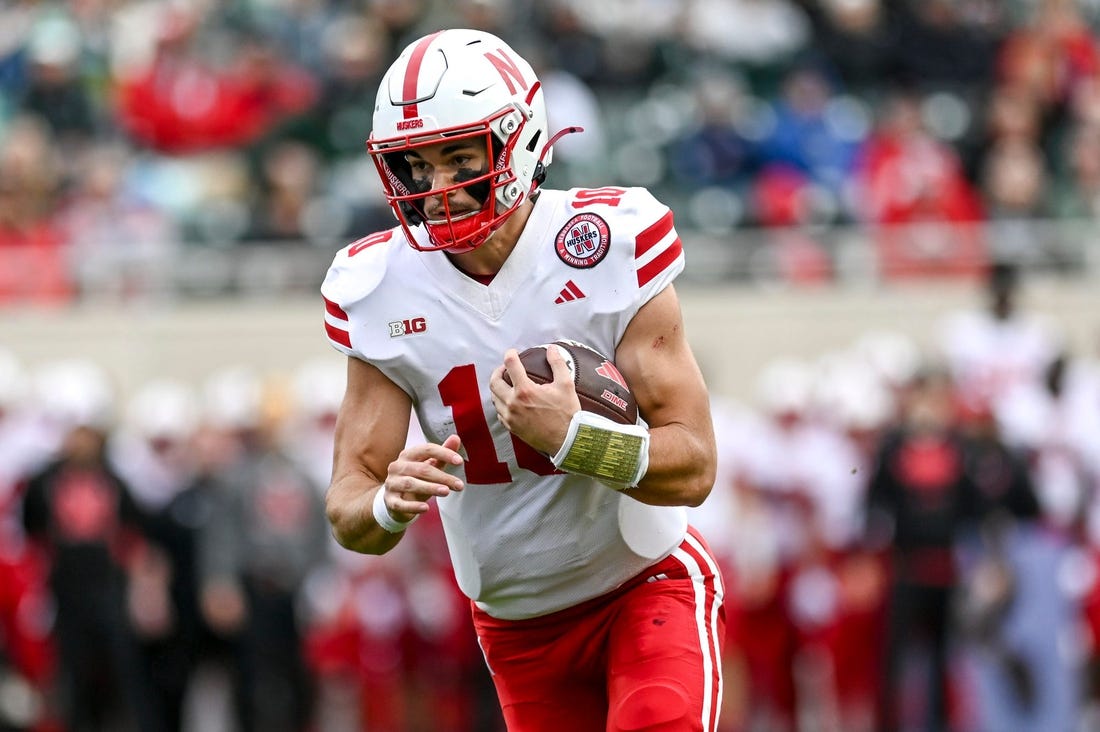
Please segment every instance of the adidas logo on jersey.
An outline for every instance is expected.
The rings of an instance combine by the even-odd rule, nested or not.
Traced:
[[[554,303],[559,304],[585,298],[585,293],[571,280],[569,280],[556,299]]]

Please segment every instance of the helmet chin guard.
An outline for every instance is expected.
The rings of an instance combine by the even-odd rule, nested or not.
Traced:
[[[541,86],[528,63],[497,37],[480,31],[457,29],[430,34],[410,44],[387,71],[378,91],[371,135],[366,145],[382,181],[386,196],[411,246],[422,251],[445,250],[456,254],[471,251],[488,240],[534,191],[543,180],[550,155],[546,113]],[[486,171],[429,192],[415,186],[405,154],[444,141],[473,141],[487,151],[489,163]],[[482,204],[479,210],[451,210],[454,192],[464,189]],[[442,197],[442,211],[429,216],[425,206],[427,197]],[[419,242],[411,229],[423,225],[429,243]]]

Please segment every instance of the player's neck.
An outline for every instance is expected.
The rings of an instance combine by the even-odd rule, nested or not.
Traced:
[[[529,201],[521,205],[485,243],[472,251],[462,254],[446,254],[451,262],[459,269],[476,279],[482,277],[495,275],[501,268],[515,247],[522,233],[534,205]]]

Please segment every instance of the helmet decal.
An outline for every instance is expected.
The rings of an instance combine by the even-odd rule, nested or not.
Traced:
[[[502,78],[508,86],[509,93],[516,94],[516,86],[512,84],[514,80],[526,92],[528,88],[528,84],[514,61],[502,48],[498,48],[495,52],[500,55],[498,56],[491,52],[485,52],[485,56],[497,70]]]
[[[420,100],[417,95],[417,88],[420,72],[424,57],[435,38],[439,36],[441,32],[437,32],[424,37],[417,42],[412,52],[406,71],[403,83],[403,115],[405,120],[411,120],[419,116],[417,104]],[[406,129],[416,129],[408,121]]]

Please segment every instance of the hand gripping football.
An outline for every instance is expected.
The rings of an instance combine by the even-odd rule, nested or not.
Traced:
[[[582,410],[595,413],[608,418],[620,424],[636,424],[638,415],[638,405],[625,379],[610,359],[589,346],[571,340],[559,340],[549,344],[544,344],[526,349],[519,354],[529,378],[540,384],[553,381],[553,374],[545,355],[547,347],[557,347],[568,362]],[[510,377],[505,371],[504,380],[511,385]]]

